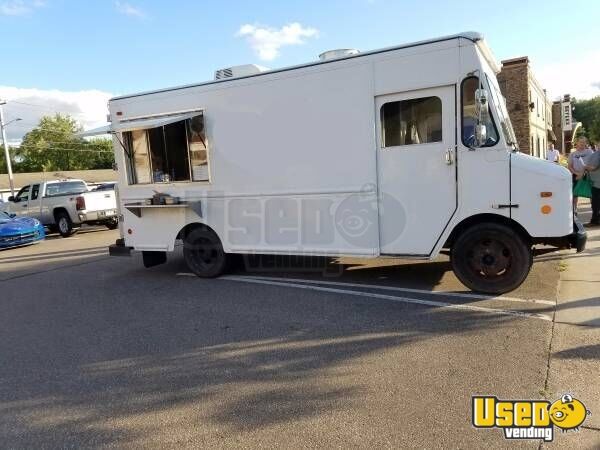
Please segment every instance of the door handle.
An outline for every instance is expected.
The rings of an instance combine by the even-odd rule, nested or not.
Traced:
[[[24,208],[28,206],[26,202],[25,204],[22,204],[23,209]]]
[[[454,149],[452,148],[450,148],[446,150],[445,155],[446,164],[448,165],[452,165],[454,162]]]

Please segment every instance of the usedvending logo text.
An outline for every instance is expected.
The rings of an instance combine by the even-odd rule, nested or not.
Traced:
[[[563,432],[572,431],[577,431],[590,413],[582,402],[574,398],[569,394],[565,394],[558,400],[551,402],[544,400],[500,400],[494,396],[473,396],[472,401],[472,424],[478,428],[501,428],[506,439],[542,439],[547,442],[551,442],[554,437],[554,427],[560,428]]]

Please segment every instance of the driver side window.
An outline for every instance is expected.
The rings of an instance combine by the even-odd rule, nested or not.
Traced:
[[[462,141],[465,146],[472,147],[475,145],[475,128],[478,118],[475,97],[475,92],[480,86],[479,78],[475,76],[463,79],[461,91],[462,117]],[[490,147],[495,145],[499,141],[498,132],[491,113],[488,102],[488,110],[482,125],[486,125],[487,135],[487,139],[484,147]]]
[[[30,186],[25,186],[19,191],[16,197],[17,200],[20,201],[28,201],[29,197]]]

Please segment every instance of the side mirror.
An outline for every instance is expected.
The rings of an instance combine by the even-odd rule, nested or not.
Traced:
[[[483,125],[489,121],[489,115],[488,92],[484,89],[480,88],[475,91],[475,101],[477,117],[477,124],[475,128],[475,146],[480,147],[485,146],[487,139],[487,130],[485,125]]]
[[[16,202],[16,200],[14,196],[9,196],[8,199],[9,202]]]
[[[486,145],[487,139],[487,129],[485,125],[481,124],[477,124],[475,128],[475,143],[476,147],[482,147]]]
[[[10,218],[14,218],[18,216],[14,213],[10,213],[9,216]]]

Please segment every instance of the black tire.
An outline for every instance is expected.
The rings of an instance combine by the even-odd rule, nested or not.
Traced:
[[[110,230],[114,230],[118,228],[118,220],[114,219],[115,220],[111,220],[105,223],[105,226]]]
[[[73,225],[71,220],[67,212],[63,211],[58,211],[55,215],[56,226],[59,233],[62,237],[67,237],[71,236],[74,232]]]
[[[532,247],[514,230],[504,225],[491,223],[484,223],[473,226],[462,233],[455,241],[451,250],[451,261],[454,272],[461,282],[471,290],[489,294],[502,294],[513,290],[521,285],[529,273],[533,262]]]
[[[186,263],[189,269],[199,277],[206,278],[211,278],[218,277],[226,271],[228,264],[229,257],[224,251],[219,237],[210,229],[204,227],[193,229],[184,239],[184,247],[183,252]]]

